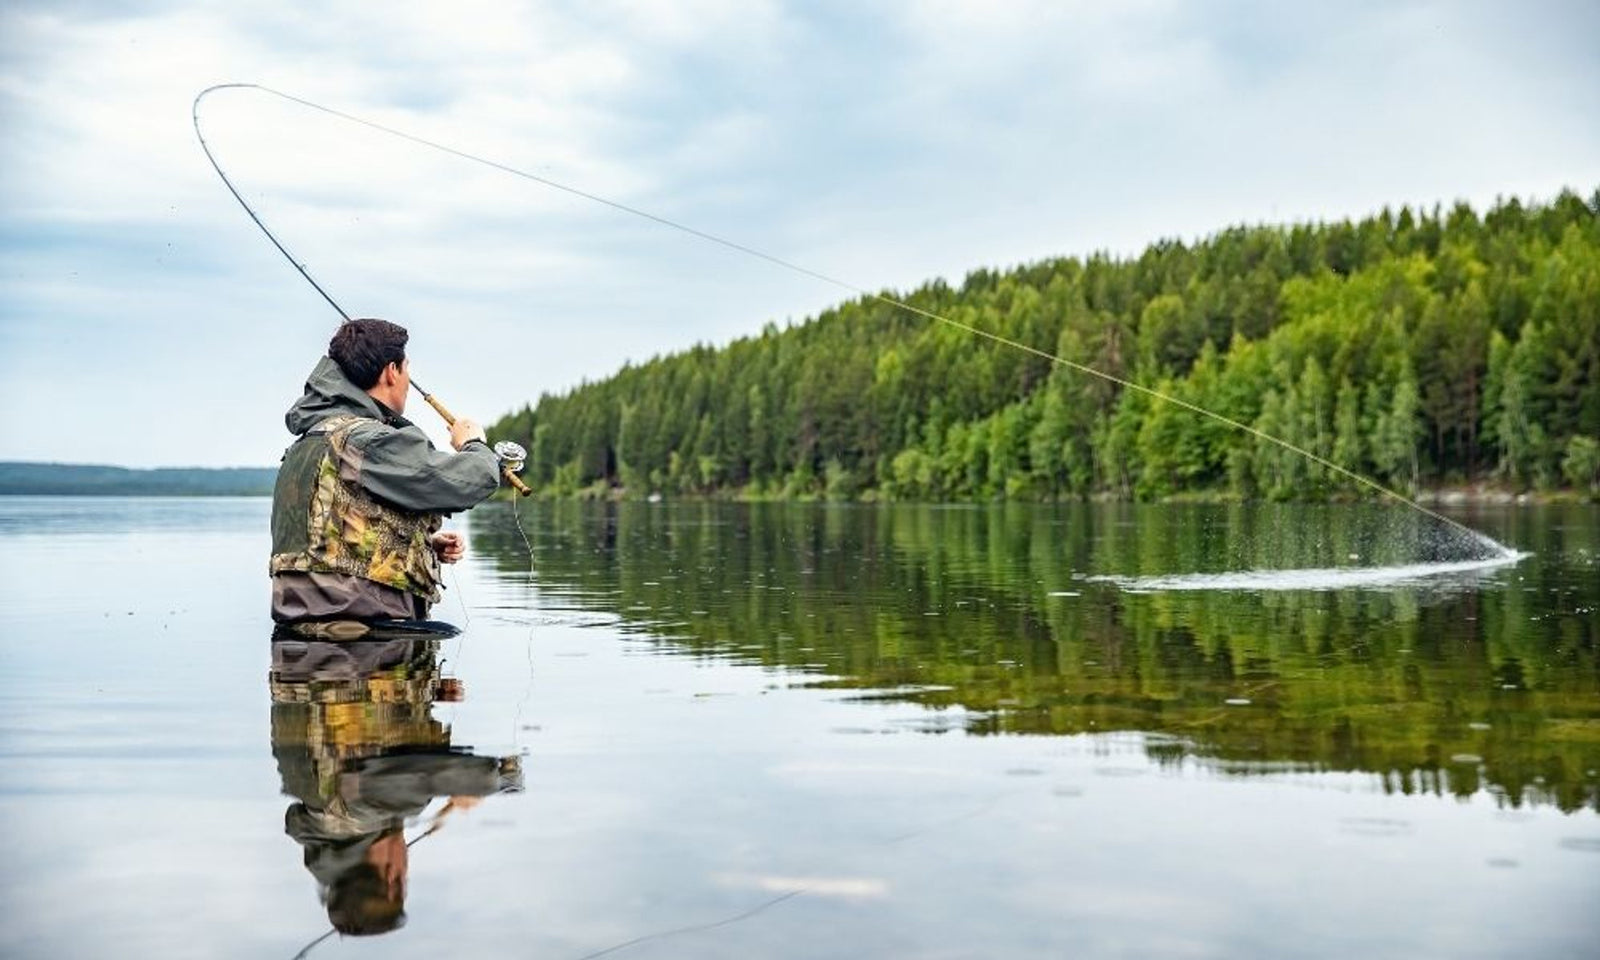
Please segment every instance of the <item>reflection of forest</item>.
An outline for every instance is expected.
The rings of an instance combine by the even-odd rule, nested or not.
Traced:
[[[1285,769],[1366,771],[1379,775],[1387,789],[1471,794],[1485,788],[1508,802],[1600,809],[1600,665],[1596,653],[1600,586],[1591,569],[1565,570],[1538,557],[1595,556],[1599,536],[1593,508],[1548,509],[1515,536],[1535,556],[1508,575],[1512,583],[1481,590],[1441,584],[1374,591],[1130,593],[1083,579],[1084,572],[1134,574],[1330,564],[1330,556],[1367,565],[1449,555],[1461,545],[1430,542],[1423,519],[1376,507],[1304,508],[1077,506],[1050,508],[823,507],[721,504],[581,504],[561,502],[527,508],[540,591],[620,614],[632,627],[679,650],[816,673],[820,684],[933,707],[964,706],[964,727],[972,732],[1061,734],[1136,730],[1162,734],[1149,748],[1163,763],[1193,759],[1232,774]],[[501,506],[472,513],[474,541],[509,575],[526,576],[527,554]]]

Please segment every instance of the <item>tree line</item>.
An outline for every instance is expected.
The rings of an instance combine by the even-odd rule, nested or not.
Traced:
[[[136,469],[99,465],[6,461],[0,463],[0,495],[177,496],[271,496],[277,468],[170,468]]]
[[[1384,211],[1358,221],[1232,227],[1195,243],[1161,240],[1134,257],[1057,258],[1004,270],[973,270],[958,288],[938,279],[892,299],[1216,412],[1400,490],[1486,480],[1519,489],[1572,486],[1600,492],[1600,189],[1586,199],[1569,190],[1542,204],[1503,198],[1481,214],[1469,205]],[[493,424],[491,434],[529,447],[528,482],[550,495],[736,495],[753,498],[964,500],[1112,497],[1153,499],[1192,491],[1271,499],[1314,499],[1358,494],[1357,484],[1307,458],[1174,404],[870,298],[859,298],[786,328],[631,364],[607,379],[541,398]]]

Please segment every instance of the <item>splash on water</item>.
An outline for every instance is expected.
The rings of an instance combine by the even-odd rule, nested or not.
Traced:
[[[1406,530],[1391,518],[1377,539],[1397,540],[1401,551],[1412,555],[1403,560],[1396,556],[1372,565],[1358,565],[1366,551],[1347,553],[1350,564],[1330,567],[1301,567],[1291,566],[1228,571],[1146,575],[1105,575],[1085,577],[1088,581],[1114,584],[1127,593],[1149,593],[1161,591],[1325,591],[1349,589],[1380,589],[1408,586],[1460,587],[1476,582],[1481,576],[1519,562],[1530,554],[1512,549],[1482,533],[1458,524]]]
[[[1089,577],[1090,581],[1113,583],[1126,590],[1148,591],[1188,591],[1221,590],[1253,591],[1332,590],[1356,588],[1381,588],[1402,585],[1435,582],[1442,577],[1470,577],[1518,562],[1530,554],[1501,548],[1501,552],[1493,557],[1453,562],[1436,562],[1374,567],[1345,567],[1310,569],[1288,569],[1137,577],[1109,576]]]

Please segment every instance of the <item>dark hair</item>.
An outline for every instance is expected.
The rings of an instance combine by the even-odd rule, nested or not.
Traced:
[[[397,897],[374,864],[362,860],[334,878],[323,894],[330,924],[344,936],[366,936],[387,933],[405,925],[403,893]],[[394,830],[383,834],[388,837]]]
[[[357,387],[363,390],[369,389],[377,383],[382,372],[390,363],[404,363],[408,333],[404,328],[384,320],[366,318],[349,320],[341,324],[329,343],[328,354],[337,364],[348,379]]]

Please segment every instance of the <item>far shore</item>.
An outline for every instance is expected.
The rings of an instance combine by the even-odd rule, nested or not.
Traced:
[[[924,503],[947,504],[1085,502],[1069,499],[1057,501],[1022,499],[927,501],[885,499],[870,490],[851,498],[831,498],[821,495],[786,497],[743,490],[724,490],[636,496],[622,488],[595,486],[564,492],[536,491],[533,499],[545,501],[564,501],[659,502],[664,500],[688,502],[773,502]],[[1415,502],[1429,506],[1536,505],[1600,503],[1600,492],[1588,492],[1574,488],[1531,490],[1476,484],[1426,489],[1405,495]],[[1151,502],[1209,504],[1275,502],[1264,499],[1245,500],[1228,491],[1219,489],[1202,489],[1179,493]],[[1296,503],[1345,503],[1377,501],[1384,498],[1375,493],[1358,496],[1338,492],[1323,498],[1286,501]],[[1134,498],[1097,493],[1086,502],[1107,503],[1139,502]],[[511,491],[503,489],[495,496],[501,499],[515,499]]]

